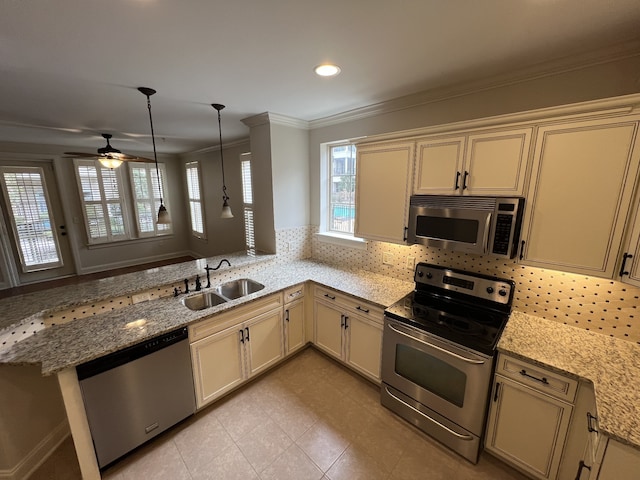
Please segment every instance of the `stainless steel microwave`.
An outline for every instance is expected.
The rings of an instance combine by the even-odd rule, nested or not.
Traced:
[[[416,195],[411,197],[407,240],[408,244],[420,244],[445,249],[477,254],[490,254],[505,258],[513,258],[517,251],[524,207],[524,197],[486,197],[430,195]]]

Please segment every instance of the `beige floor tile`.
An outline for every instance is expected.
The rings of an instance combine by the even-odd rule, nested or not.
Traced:
[[[267,467],[293,443],[287,434],[270,419],[258,426],[242,438],[237,441],[236,444],[253,467],[258,474]]]
[[[260,407],[259,400],[252,395],[243,395],[244,391],[240,390],[234,393],[232,397],[227,400],[223,400],[220,404],[214,406],[214,412],[219,421],[234,441],[237,441],[260,424],[267,420],[268,416]]]
[[[323,473],[306,455],[297,445],[293,444],[268,467],[260,473],[261,480],[319,480],[323,477]]]
[[[183,424],[171,436],[187,467],[191,473],[201,471],[203,467],[225,451],[235,443],[219,421],[213,409],[207,409]]]
[[[384,480],[388,478],[389,474],[378,468],[375,464],[374,459],[351,444],[325,474],[331,480]]]
[[[458,475],[462,478],[473,480],[527,480],[527,477],[484,451],[480,456],[479,461],[477,465],[462,461],[459,466]]]
[[[310,408],[297,396],[292,395],[283,397],[279,403],[275,404],[269,412],[270,417],[291,439],[295,441],[309,429],[319,418],[317,414]]]
[[[335,428],[327,422],[318,421],[298,439],[296,443],[322,471],[326,472],[330,467],[340,456],[349,445],[349,441]]]
[[[226,450],[220,455],[213,460],[203,469],[192,476],[193,480],[259,480],[258,475],[239,449],[234,445]]]
[[[120,472],[122,476],[123,480],[136,480],[152,478],[155,480],[192,480],[189,472],[173,440],[169,436],[157,438],[143,447],[132,455],[124,460]]]
[[[398,430],[398,428],[392,428],[382,423],[373,423],[362,430],[353,443],[353,446],[358,450],[373,458],[374,463],[378,468],[386,473],[391,473],[404,452],[406,443],[405,438]]]

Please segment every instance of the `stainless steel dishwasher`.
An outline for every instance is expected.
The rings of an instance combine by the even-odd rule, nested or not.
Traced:
[[[99,466],[102,468],[195,412],[195,399],[190,354],[186,328],[181,328],[81,365],[76,368]]]

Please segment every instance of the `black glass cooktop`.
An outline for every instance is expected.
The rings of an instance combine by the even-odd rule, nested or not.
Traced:
[[[501,333],[508,319],[508,313],[500,312],[474,306],[473,302],[465,303],[455,300],[425,294],[418,291],[414,291],[385,310],[387,316],[458,344],[489,355],[493,355]]]

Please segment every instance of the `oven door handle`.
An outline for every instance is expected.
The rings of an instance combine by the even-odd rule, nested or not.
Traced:
[[[445,430],[452,435],[462,440],[469,441],[474,440],[474,437],[470,435],[466,435],[456,432],[440,422],[425,414],[411,405],[400,398],[390,391],[386,385],[385,389],[388,394],[396,400],[419,414],[426,419],[435,424],[439,427]]]
[[[452,356],[467,363],[479,365],[486,362],[483,360],[477,360],[468,358],[449,351],[443,348],[415,337],[400,330],[388,323],[389,328],[393,330],[393,331],[410,339],[418,342],[435,349],[450,356]]]

